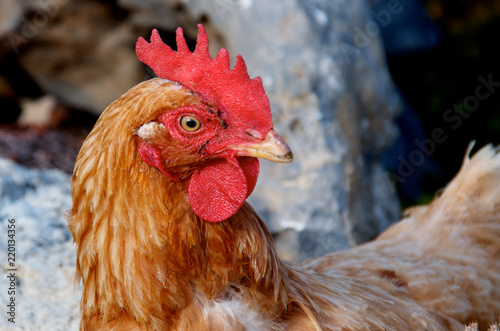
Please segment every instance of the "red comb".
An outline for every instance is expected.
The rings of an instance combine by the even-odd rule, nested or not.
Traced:
[[[219,51],[215,59],[211,58],[208,49],[208,39],[205,29],[202,24],[198,24],[199,33],[197,38],[197,42],[194,52],[190,52],[183,35],[183,30],[179,27],[176,31],[177,52],[173,50],[161,40],[158,31],[154,29],[149,43],[141,37],[137,42],[136,49],[138,59],[152,68],[157,76],[166,79],[177,82],[190,89],[200,94],[210,102],[243,116],[245,120],[251,120],[254,127],[265,130],[272,128],[271,115],[269,100],[264,90],[261,78],[257,76],[252,79],[248,75],[246,65],[242,57],[238,55],[234,68],[230,69],[230,61],[228,52],[225,48]]]

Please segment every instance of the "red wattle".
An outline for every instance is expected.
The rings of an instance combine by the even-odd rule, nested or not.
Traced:
[[[247,182],[247,199],[251,195],[256,185],[259,173],[260,168],[258,159],[253,157],[243,157],[238,159],[239,165],[240,165],[245,175]]]
[[[191,206],[194,212],[202,219],[209,222],[217,222],[225,220],[232,216],[243,204],[254,188],[257,180],[259,169],[259,164],[257,159],[244,157],[232,162],[226,159],[217,159],[210,161],[198,170],[194,172],[189,183],[188,194]]]

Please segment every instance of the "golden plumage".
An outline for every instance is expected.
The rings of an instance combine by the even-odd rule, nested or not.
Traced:
[[[428,206],[410,209],[403,220],[389,229],[373,242],[345,251],[295,264],[282,261],[278,258],[273,241],[264,224],[247,202],[228,220],[217,223],[205,222],[193,213],[187,197],[187,181],[173,181],[143,161],[138,154],[138,129],[171,109],[204,102],[187,89],[161,79],[154,79],[138,85],[108,107],[85,142],[78,157],[73,178],[73,207],[68,220],[77,248],[77,278],[83,281],[81,330],[459,330],[464,330],[464,324],[477,320],[484,329],[500,315],[500,157],[494,148],[486,146],[465,162],[459,173],[438,198]],[[164,144],[174,144],[160,131],[149,130],[150,139],[165,137]],[[182,160],[181,149],[175,159]]]

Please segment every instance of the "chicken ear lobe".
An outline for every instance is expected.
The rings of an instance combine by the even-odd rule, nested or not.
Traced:
[[[167,171],[165,169],[162,163],[161,158],[161,154],[159,150],[150,145],[146,143],[141,143],[139,146],[139,154],[143,161],[150,166],[157,168],[163,174],[168,178],[178,183],[178,178],[174,176]]]
[[[227,219],[233,215],[243,204],[254,188],[257,180],[259,169],[259,164],[257,159],[253,158],[242,158],[238,160],[218,159],[210,161],[202,167],[194,172],[189,183],[188,194],[191,207],[196,214],[205,221],[212,222],[219,222]]]

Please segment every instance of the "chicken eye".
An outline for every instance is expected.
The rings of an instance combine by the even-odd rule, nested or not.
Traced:
[[[191,116],[182,116],[180,120],[180,124],[181,126],[185,131],[192,132],[196,131],[200,129],[201,125],[200,121],[196,118]]]

